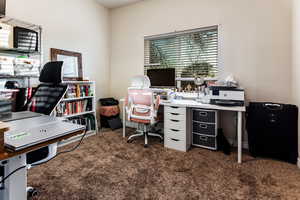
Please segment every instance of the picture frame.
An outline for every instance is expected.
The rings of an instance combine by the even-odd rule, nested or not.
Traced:
[[[53,48],[50,49],[51,61],[62,61],[64,62],[63,67],[63,80],[68,81],[82,81],[83,79],[82,59],[82,55],[81,53],[64,50]]]

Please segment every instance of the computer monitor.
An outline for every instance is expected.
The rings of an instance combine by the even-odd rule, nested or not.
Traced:
[[[151,87],[174,87],[176,86],[175,79],[175,68],[167,68],[165,69],[151,69],[147,70],[147,75],[149,78],[151,83]]]

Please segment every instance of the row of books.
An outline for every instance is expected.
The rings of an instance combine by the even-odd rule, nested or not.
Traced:
[[[71,118],[70,117],[69,121],[76,124],[84,125],[86,126],[86,130],[88,131],[92,130],[96,130],[95,123],[95,119],[94,115],[88,114],[87,115]]]
[[[73,98],[80,97],[93,96],[93,92],[91,87],[90,85],[74,84],[73,85],[69,85],[68,91],[67,92],[65,98]]]
[[[62,116],[74,114],[80,113],[93,110],[92,109],[92,101],[90,99],[84,100],[72,102],[64,102],[58,105],[56,109],[57,113],[58,116]]]

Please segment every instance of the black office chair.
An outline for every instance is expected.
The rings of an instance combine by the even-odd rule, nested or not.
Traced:
[[[41,83],[37,88],[25,106],[26,110],[43,114],[47,115],[51,115],[61,100],[63,99],[68,87],[66,84],[62,84],[62,70],[63,62],[57,62],[50,62],[45,65],[42,70],[40,74],[39,80]],[[41,163],[45,162],[55,156],[57,151],[57,143],[49,146],[36,150],[27,154],[27,164],[35,165]],[[29,190],[31,193],[35,191],[32,187]]]

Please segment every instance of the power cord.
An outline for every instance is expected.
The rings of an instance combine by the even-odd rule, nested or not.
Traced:
[[[1,180],[0,179],[0,184],[3,184],[5,181],[6,180],[12,175],[18,171],[24,168],[30,169],[32,167],[44,164],[52,160],[57,157],[57,156],[62,154],[71,152],[75,150],[81,145],[83,140],[86,135],[87,131],[85,131],[79,142],[76,146],[69,150],[63,151],[56,154],[55,156],[48,160],[38,164],[31,164],[33,165],[29,164],[24,166],[22,166],[16,169],[9,174]]]

